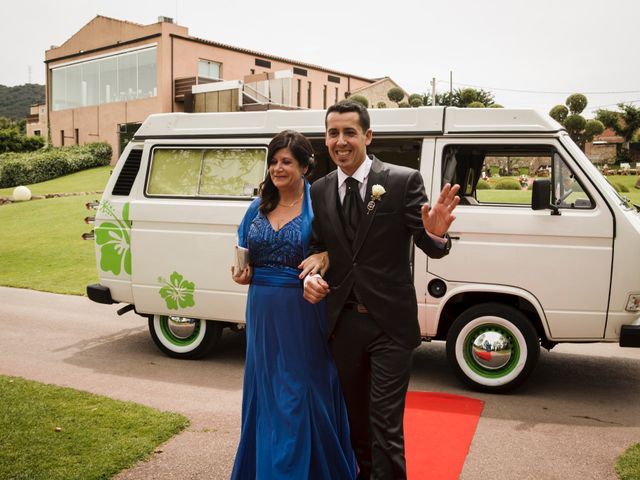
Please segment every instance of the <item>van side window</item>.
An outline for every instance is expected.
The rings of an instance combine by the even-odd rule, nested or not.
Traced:
[[[459,193],[462,205],[501,205],[530,206],[532,199],[532,184],[535,179],[544,178],[552,181],[553,203],[560,208],[592,208],[592,202],[565,162],[553,147],[544,145],[449,145],[443,150],[442,173],[442,183],[459,183],[461,187]]]
[[[235,197],[251,197],[257,195],[258,187],[264,179],[267,149],[263,147],[249,148],[231,148],[218,147],[214,148],[155,148],[152,153],[152,158],[146,191],[148,196],[209,197],[214,196]]]

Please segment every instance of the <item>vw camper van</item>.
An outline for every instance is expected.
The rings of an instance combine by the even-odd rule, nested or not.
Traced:
[[[374,139],[368,150],[382,160],[420,170],[430,199],[437,195],[444,183],[459,183],[461,200],[450,233],[453,243],[449,256],[431,261],[417,248],[412,256],[412,268],[419,308],[419,323],[424,341],[445,340],[447,356],[456,374],[470,387],[491,392],[506,392],[524,381],[535,366],[541,346],[548,349],[561,342],[619,342],[621,346],[640,347],[640,270],[637,265],[640,228],[639,211],[615,191],[557,122],[533,110],[425,108],[370,110]],[[87,286],[89,299],[102,303],[123,303],[121,312],[130,310],[147,317],[151,336],[161,351],[175,358],[198,358],[214,351],[224,328],[241,329],[245,321],[246,287],[234,283],[230,277],[237,227],[266,173],[267,144],[274,135],[285,129],[297,129],[310,139],[316,152],[316,179],[334,168],[324,145],[324,111],[274,111],[152,115],[142,124],[116,165],[96,209],[94,242],[100,283]]]

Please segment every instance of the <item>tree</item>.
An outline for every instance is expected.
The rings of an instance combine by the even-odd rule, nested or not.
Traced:
[[[481,103],[483,107],[493,107],[493,105],[497,105],[494,100],[494,95],[490,92],[480,89],[467,88],[463,89],[457,89],[450,93],[451,92],[440,93],[436,92],[436,103],[439,105],[452,106],[462,108],[467,108],[472,103],[477,102]],[[432,97],[431,93],[425,93],[423,103],[426,105],[432,105]]]
[[[565,105],[560,104],[551,108],[549,114],[552,118],[565,127],[569,135],[574,141],[583,151],[586,143],[592,141],[595,136],[601,134],[604,130],[604,126],[601,121],[592,119],[586,120],[581,114],[588,104],[587,96],[577,93],[569,96],[565,101]]]
[[[485,106],[482,102],[476,101],[472,101],[474,102],[470,102],[467,106],[467,108],[485,108]]]
[[[368,99],[361,95],[356,95],[349,96],[349,100],[359,103],[365,107],[366,108],[368,108],[369,104]]]
[[[381,101],[376,104],[377,109],[378,108],[387,108],[387,106],[385,102]]]
[[[387,92],[387,96],[390,100],[394,102],[399,106],[405,96],[405,93],[401,88],[397,87],[393,87]]]
[[[635,133],[640,127],[640,108],[630,104],[618,103],[619,112],[602,109],[596,111],[596,117],[605,126],[614,130],[616,134],[623,138],[623,143],[618,152],[618,161],[628,161],[630,157],[629,149],[629,145],[633,138]]]

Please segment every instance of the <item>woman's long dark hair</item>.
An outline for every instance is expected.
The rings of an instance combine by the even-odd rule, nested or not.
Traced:
[[[267,169],[273,164],[273,158],[278,151],[284,148],[288,148],[291,152],[302,168],[307,167],[306,177],[310,174],[314,166],[314,151],[308,139],[299,132],[292,130],[285,130],[276,135],[269,144],[267,158]],[[277,206],[280,200],[280,196],[279,191],[272,181],[268,169],[265,179],[260,186],[261,203],[259,209],[265,215],[274,210]]]

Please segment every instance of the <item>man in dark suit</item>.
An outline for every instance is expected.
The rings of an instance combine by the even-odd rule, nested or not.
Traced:
[[[459,200],[456,194],[459,187],[446,185],[436,203],[429,208],[421,174],[413,169],[386,164],[365,152],[373,137],[368,112],[360,104],[346,100],[329,107],[325,118],[326,130],[325,141],[332,159],[338,168],[313,184],[311,190],[314,217],[310,253],[328,251],[331,265],[324,278],[312,275],[305,280],[304,297],[314,304],[326,296],[329,341],[339,373],[349,414],[352,442],[360,470],[360,479],[406,479],[403,426],[405,398],[409,381],[412,350],[421,343],[417,314],[417,302],[410,265],[411,240],[431,258],[440,258],[448,253],[450,242],[447,232],[454,219],[452,213]]]

